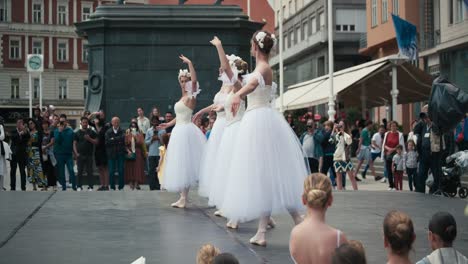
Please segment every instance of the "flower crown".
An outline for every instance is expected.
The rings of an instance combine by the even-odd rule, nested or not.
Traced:
[[[233,54],[229,55],[226,55],[227,59],[228,59],[229,63],[230,66],[233,71],[239,74],[243,74],[244,72],[244,70],[238,70],[236,65],[235,62],[239,60],[239,61],[243,61],[242,58]]]
[[[256,34],[255,38],[257,42],[257,43],[262,50],[264,47],[264,40],[267,35],[267,33],[263,31],[260,31],[260,32]],[[271,34],[271,38],[273,42],[273,46],[275,46],[277,42],[276,36],[273,34]]]
[[[180,69],[179,71],[178,78],[181,79],[179,78],[184,77],[191,78],[191,76],[190,72],[186,69]]]

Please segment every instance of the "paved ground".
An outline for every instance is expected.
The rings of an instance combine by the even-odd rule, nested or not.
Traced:
[[[206,200],[192,193],[189,208],[184,210],[170,208],[168,205],[176,199],[178,195],[165,192],[132,191],[116,192],[68,192],[0,192],[0,249],[1,263],[129,263],[141,256],[145,256],[148,263],[194,263],[197,250],[203,243],[213,243],[224,251],[232,252],[244,263],[291,263],[288,251],[289,234],[293,224],[288,215],[274,216],[279,226],[268,232],[267,236],[269,244],[267,248],[251,247],[247,241],[256,231],[256,222],[243,223],[238,231],[230,231],[224,228],[225,219],[212,216],[214,209],[206,207]],[[466,200],[444,198],[405,192],[372,191],[348,192],[335,192],[335,202],[328,214],[327,221],[332,225],[344,231],[350,239],[361,240],[365,246],[369,263],[382,263],[385,258],[381,233],[382,219],[388,210],[395,208],[405,211],[411,216],[415,224],[417,236],[413,260],[417,260],[429,252],[426,239],[426,230],[428,218],[437,210],[448,210],[456,216],[459,227],[459,232],[456,247],[468,256],[468,221],[463,215],[463,210],[467,204]],[[384,184],[376,184],[369,180],[369,184],[361,184],[362,190],[373,186],[386,188]]]

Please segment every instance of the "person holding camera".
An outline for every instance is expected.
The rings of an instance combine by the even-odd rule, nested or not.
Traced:
[[[94,145],[98,143],[97,140],[97,136],[96,132],[92,130],[89,126],[89,121],[88,117],[84,116],[81,119],[81,128],[75,133],[74,138],[74,142],[73,146],[75,158],[77,162],[78,172],[78,191],[83,190],[82,186],[83,176],[83,170],[86,170],[88,185],[88,191],[92,191],[94,183],[93,174],[93,155]]]
[[[76,191],[77,189],[75,175],[74,173],[73,150],[74,133],[72,128],[68,126],[67,117],[65,114],[60,114],[59,125],[54,131],[54,155],[56,159],[59,173],[59,181],[62,186],[62,190],[65,191],[66,189],[65,167],[66,165],[69,175],[69,179],[72,185],[72,189]]]
[[[336,144],[336,149],[334,155],[333,154],[334,167],[336,174],[339,175],[346,172],[352,184],[353,190],[357,190],[358,189],[356,180],[354,174],[353,170],[353,166],[350,155],[352,140],[351,136],[345,132],[345,125],[343,121],[340,121],[334,128],[334,140]],[[338,190],[342,190],[342,177],[336,177],[337,186]]]
[[[124,164],[126,151],[125,142],[125,132],[120,126],[120,117],[113,117],[111,121],[112,126],[106,131],[105,136],[105,143],[109,169],[108,168],[109,176],[109,181],[111,190],[116,190],[114,180],[114,175],[116,167],[119,176],[118,189],[123,190],[125,184],[124,177]]]
[[[16,129],[10,132],[10,136],[11,142],[10,146],[12,153],[12,158],[10,162],[10,185],[11,191],[16,191],[16,171],[19,165],[21,185],[21,190],[26,192],[26,175],[27,155],[27,151],[26,151],[30,136],[29,132],[27,128],[24,123],[24,120],[20,118],[16,122]]]
[[[160,184],[159,180],[157,176],[156,169],[159,163],[160,156],[159,153],[159,149],[161,142],[162,135],[167,132],[163,129],[158,128],[160,121],[157,116],[152,116],[151,123],[152,127],[147,130],[145,137],[145,142],[149,150],[148,154],[149,166],[148,181],[150,190],[160,190]]]
[[[320,159],[322,159],[323,155],[323,151],[321,145],[323,138],[322,132],[315,128],[315,124],[311,118],[307,122],[307,131],[303,133],[301,137],[300,136],[300,141],[302,145],[303,152],[306,154],[308,161],[311,173],[319,172],[321,165]]]

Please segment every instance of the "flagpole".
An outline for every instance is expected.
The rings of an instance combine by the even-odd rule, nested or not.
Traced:
[[[282,0],[279,0],[279,16],[278,20],[279,26],[279,72],[280,92],[280,112],[283,113],[284,111],[284,101],[283,97],[284,91],[284,75],[283,54],[283,48],[284,44],[283,33],[283,18],[284,14],[283,13],[283,9]]]
[[[329,107],[328,114],[330,122],[335,120],[335,112],[336,114],[335,107],[334,97],[333,76],[334,67],[333,44],[333,17],[332,0],[328,0],[328,55],[329,77],[329,92],[328,109]]]

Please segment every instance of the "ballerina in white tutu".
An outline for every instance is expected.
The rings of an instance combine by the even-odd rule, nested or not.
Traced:
[[[232,110],[234,114],[238,112],[241,106],[242,98],[248,97],[248,106],[239,126],[236,139],[236,144],[233,150],[232,158],[228,173],[228,182],[221,210],[226,217],[233,221],[244,222],[260,218],[258,230],[255,236],[251,238],[250,243],[262,246],[266,246],[265,234],[271,214],[289,211],[296,225],[303,220],[298,211],[303,209],[301,198],[304,180],[309,174],[299,140],[282,115],[271,107],[271,95],[276,85],[272,82],[273,74],[268,62],[269,53],[274,45],[275,37],[266,31],[258,31],[253,35],[251,52],[256,58],[257,65],[253,73],[246,76],[246,84],[232,97]]]
[[[223,51],[221,63],[219,80],[223,82],[219,92],[215,95],[213,104],[201,110],[194,115],[193,119],[194,121],[200,118],[205,114],[214,111],[217,113],[217,117],[212,129],[210,136],[203,154],[200,166],[199,181],[199,187],[198,191],[201,196],[207,197],[209,196],[214,174],[213,166],[216,164],[213,161],[217,160],[219,146],[226,124],[226,114],[224,105],[227,96],[232,90],[237,78],[232,73],[231,67],[235,67],[235,61],[238,57],[233,55],[229,56],[226,56]],[[212,44],[217,41],[216,36],[211,42]]]
[[[180,59],[189,66],[189,71],[180,69],[178,78],[182,93],[182,97],[174,106],[176,117],[173,121],[161,125],[162,129],[175,125],[171,135],[171,139],[166,153],[165,168],[163,175],[164,182],[162,186],[169,191],[174,192],[180,192],[180,199],[171,205],[172,207],[185,208],[188,194],[190,187],[197,182],[200,162],[206,140],[204,134],[192,122],[192,114],[196,104],[196,97],[200,92],[195,70],[191,61],[181,54]]]

